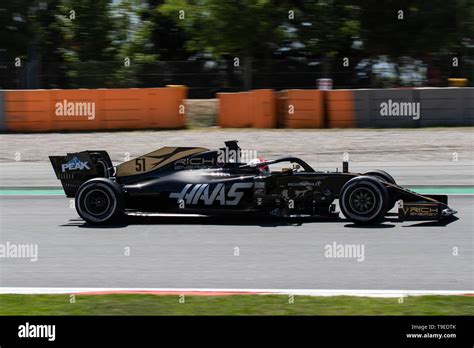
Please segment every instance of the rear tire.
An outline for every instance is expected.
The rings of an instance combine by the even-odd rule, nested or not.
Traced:
[[[345,217],[356,224],[366,224],[368,225],[380,223],[389,209],[389,195],[385,186],[376,178],[369,176],[359,176],[350,180],[342,187],[339,200],[341,210]]]
[[[123,215],[125,205],[123,193],[120,186],[115,182],[105,178],[93,178],[82,184],[76,194],[75,203],[76,210],[80,216],[82,218],[87,222],[93,224],[104,224],[116,221]]]

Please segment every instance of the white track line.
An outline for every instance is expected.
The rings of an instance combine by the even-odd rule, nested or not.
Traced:
[[[227,289],[205,288],[67,288],[51,287],[47,288],[29,287],[1,287],[0,294],[51,294],[112,293],[141,293],[146,292],[158,294],[161,293],[200,293],[221,293],[225,292],[238,293],[277,294],[291,295],[322,296],[348,296],[371,297],[398,297],[413,296],[436,295],[474,295],[474,290],[341,290],[337,289],[333,290],[327,289],[322,290],[304,289]]]

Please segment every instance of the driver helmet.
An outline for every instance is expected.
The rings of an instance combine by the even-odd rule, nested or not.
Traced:
[[[270,174],[270,170],[268,165],[264,165],[260,166],[257,164],[266,162],[267,161],[263,158],[259,157],[250,161],[249,164],[256,167],[261,175],[268,175]]]

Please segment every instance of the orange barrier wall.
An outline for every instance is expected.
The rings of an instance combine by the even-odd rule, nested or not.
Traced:
[[[279,105],[282,125],[287,128],[322,128],[325,126],[324,121],[324,91],[318,90],[285,90],[280,93],[280,101]]]
[[[49,130],[52,116],[50,114],[52,110],[51,105],[50,91],[44,90],[39,90],[34,93],[30,91],[4,91],[4,107],[5,127],[7,130],[20,131],[32,129],[36,129],[38,131],[44,131]]]
[[[356,114],[354,98],[353,91],[349,90],[331,90],[325,92],[326,103],[327,119],[327,127],[332,128],[350,128],[356,126],[355,117],[356,119]]]
[[[255,90],[251,92],[253,100],[252,102],[253,112],[252,114],[254,123],[254,127],[259,128],[273,128],[277,126],[277,105],[276,96],[273,90],[267,89],[263,89],[259,90]]]
[[[119,89],[26,90],[10,90],[4,91],[4,113],[6,130],[13,131],[35,132],[40,131],[81,130],[132,129],[155,128],[180,128],[185,126],[184,108],[180,110],[186,96],[186,87],[167,87],[167,88]]]
[[[253,90],[249,92],[231,93],[217,93],[219,100],[219,109],[218,122],[219,126],[227,128],[242,128],[246,127],[263,128],[272,128],[277,126],[277,107],[275,94],[273,90],[264,90]]]

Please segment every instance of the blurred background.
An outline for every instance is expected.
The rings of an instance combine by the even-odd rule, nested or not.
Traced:
[[[17,0],[0,2],[0,89],[156,87],[171,84],[182,84],[189,87],[188,98],[213,98],[216,92],[230,92],[261,88],[283,89],[315,88],[319,78],[332,78],[334,88],[373,88],[423,86],[448,86],[448,78],[465,78],[472,87],[474,78],[474,0],[388,0],[384,1],[328,0],[281,1],[277,0],[56,0]]]

